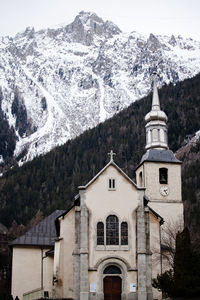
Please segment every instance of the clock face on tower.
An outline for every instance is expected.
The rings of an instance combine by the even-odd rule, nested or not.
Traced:
[[[163,196],[168,196],[169,194],[169,187],[167,186],[161,186],[160,189],[160,194]]]

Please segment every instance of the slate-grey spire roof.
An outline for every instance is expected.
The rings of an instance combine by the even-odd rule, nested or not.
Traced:
[[[20,245],[41,246],[53,246],[55,238],[57,237],[55,225],[55,221],[57,218],[65,213],[65,210],[56,210],[50,215],[44,219],[39,223],[33,227],[23,235],[16,239],[10,244],[11,246]]]

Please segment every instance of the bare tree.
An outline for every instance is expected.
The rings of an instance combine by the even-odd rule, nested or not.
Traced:
[[[164,224],[162,228],[161,229],[161,252],[163,268],[166,269],[173,268],[174,266],[174,259],[176,244],[176,238],[177,234],[183,231],[184,227],[183,219],[180,217],[175,221],[167,222],[167,224]]]
[[[182,232],[184,227],[183,220],[180,216],[176,221],[171,222],[169,221],[163,224],[160,229],[161,230],[160,235],[160,240],[157,240],[157,244],[156,242],[155,245],[159,245],[160,243],[160,247],[155,246],[151,248],[152,252],[152,260],[153,264],[157,264],[160,263],[161,265],[161,273],[162,273],[167,270],[172,269],[173,269],[174,265],[174,259],[176,244],[176,237],[178,233]]]

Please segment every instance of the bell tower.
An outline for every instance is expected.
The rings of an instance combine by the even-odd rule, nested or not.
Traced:
[[[145,148],[146,152],[143,156],[136,170],[136,178],[138,187],[146,187],[145,193],[149,200],[148,205],[164,218],[165,221],[175,222],[179,215],[183,220],[183,210],[181,184],[181,162],[177,159],[172,151],[168,147],[167,121],[167,117],[164,111],[161,110],[157,86],[157,74],[153,73],[153,93],[151,111],[145,115],[146,129],[146,144]]]

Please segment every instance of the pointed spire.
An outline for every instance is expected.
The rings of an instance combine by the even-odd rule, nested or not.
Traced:
[[[165,113],[161,110],[160,105],[157,86],[157,74],[155,71],[153,74],[153,89],[152,106],[151,111],[145,116],[146,126],[146,150],[153,149],[168,149],[167,128],[166,121],[167,123],[167,117]]]
[[[160,110],[160,105],[158,93],[157,84],[157,72],[154,71],[153,74],[153,93],[152,106],[152,110]]]

